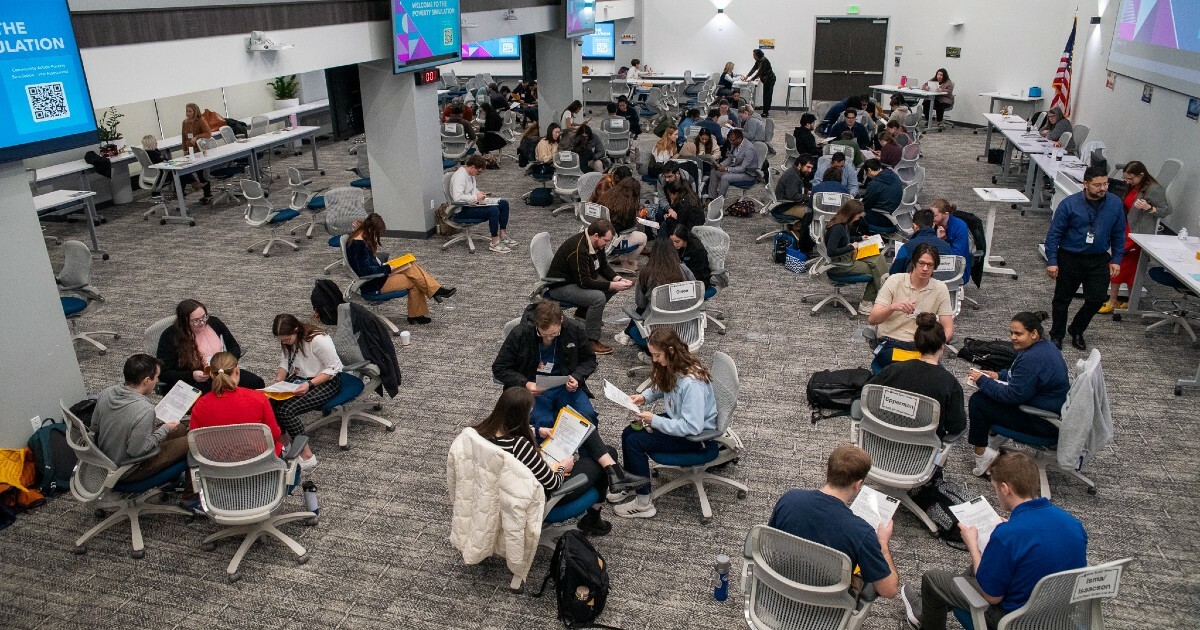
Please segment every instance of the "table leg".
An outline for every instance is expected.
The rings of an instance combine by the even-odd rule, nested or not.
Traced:
[[[93,255],[99,255],[104,260],[109,260],[109,254],[105,251],[99,248],[95,226],[96,220],[96,211],[94,203],[94,197],[89,197],[86,201],[86,214],[89,233],[91,244],[91,251]]]
[[[993,235],[996,211],[996,203],[989,203],[985,231],[986,240],[983,271],[985,274],[1002,275],[1007,275],[1016,278],[1018,273],[1012,268],[992,266],[993,259],[999,263],[1003,263],[1002,257],[992,255],[993,243]]]
[[[1157,263],[1146,249],[1142,249],[1135,274],[1133,283],[1129,291],[1127,308],[1120,311],[1116,311],[1113,315],[1132,316],[1141,315],[1143,312],[1140,307],[1142,289],[1148,276],[1148,270],[1152,261]]]
[[[173,174],[175,189],[177,196],[179,212],[179,216],[171,215],[164,207],[164,215],[160,220],[160,224],[165,225],[168,221],[181,222],[185,222],[192,226],[196,225],[193,219],[187,214],[184,189],[180,172],[176,170]]]
[[[1038,167],[1036,161],[1031,158],[1028,169],[1024,191],[1023,191],[1026,196],[1033,199],[1032,195],[1036,179],[1036,175],[1038,171]],[[1037,203],[1035,199],[1034,203]]]

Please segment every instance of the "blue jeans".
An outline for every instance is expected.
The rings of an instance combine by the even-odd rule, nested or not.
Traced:
[[[626,329],[626,333],[634,344],[644,352],[648,352],[647,342],[636,325],[632,321]]]
[[[498,236],[498,230],[507,228],[509,216],[509,204],[507,200],[500,200],[497,206],[464,206],[455,216],[460,219],[477,220],[487,219],[489,225],[490,233],[492,237]]]
[[[898,348],[906,350],[915,350],[915,342],[903,342],[885,336],[876,350],[871,367],[872,374],[877,374],[889,365],[893,364],[893,349]]]
[[[700,442],[694,442],[684,437],[674,436],[657,431],[635,430],[630,426],[626,426],[622,435],[622,457],[625,469],[634,475],[649,477],[650,473],[648,453],[688,453],[703,450],[704,444]],[[651,491],[651,484],[647,483],[636,491],[640,495],[648,495]]]
[[[595,423],[598,416],[582,386],[574,392],[568,391],[565,385],[552,388],[539,394],[535,398],[535,404],[531,414],[531,423],[537,428],[548,428],[552,427],[559,412],[562,408],[569,405],[589,420]]]

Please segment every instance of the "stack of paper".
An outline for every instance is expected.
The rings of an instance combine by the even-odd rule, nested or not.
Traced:
[[[860,242],[855,257],[857,259],[862,259],[880,254],[883,244],[881,235],[875,234]]]
[[[544,442],[541,447],[544,459],[548,462],[555,462],[564,461],[573,456],[581,444],[594,429],[594,425],[570,406],[561,408],[552,430],[551,437]]]
[[[177,381],[175,385],[155,407],[155,415],[158,419],[167,424],[174,424],[181,421],[201,394],[199,390],[182,381]]]
[[[1004,522],[984,497],[981,496],[962,504],[949,506],[950,510],[962,525],[975,527],[978,533],[978,547],[981,553],[984,551],[996,526]]]
[[[898,499],[875,490],[869,486],[863,485],[856,499],[850,506],[851,511],[856,515],[862,518],[875,529],[892,518],[900,503]]]
[[[276,400],[285,400],[295,396],[300,384],[284,381],[280,381],[260,390],[269,398]]]

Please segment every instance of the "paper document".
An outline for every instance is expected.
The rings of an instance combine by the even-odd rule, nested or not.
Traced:
[[[658,222],[652,221],[644,218],[638,217],[637,222],[642,225],[655,229],[657,229],[661,226]]]
[[[199,390],[182,381],[177,381],[175,385],[155,407],[155,414],[157,418],[165,423],[172,424],[180,422],[184,415],[188,413],[193,404],[201,394]]]
[[[386,264],[394,269],[396,269],[415,262],[415,255],[409,253],[390,260]]]
[[[868,486],[863,485],[856,499],[850,506],[851,511],[871,525],[872,529],[878,529],[879,525],[891,519],[900,504],[898,499],[880,492]]]
[[[999,188],[983,188],[983,190],[988,197],[1002,201],[1014,201],[1021,202],[1025,201],[1024,195],[1019,191],[1013,189]]]
[[[281,381],[260,389],[265,393],[295,393],[300,388],[301,384],[287,381]]]
[[[485,206],[498,205],[501,199],[497,197],[486,197],[482,200],[468,205],[479,206]]]
[[[542,443],[542,454],[547,462],[562,461],[573,456],[583,442],[594,429],[594,425],[570,406],[561,408],[554,425],[551,437]]]
[[[631,397],[626,394],[620,389],[605,379],[604,393],[605,397],[611,401],[635,413],[640,413],[641,409],[633,403]]]
[[[962,504],[949,506],[950,511],[954,514],[963,525],[976,527],[978,533],[978,546],[981,553],[984,551],[992,533],[997,525],[1004,522],[984,497],[982,496]]]
[[[566,384],[569,377],[564,376],[537,375],[535,383],[538,389],[543,391]]]
[[[883,243],[881,236],[877,234],[869,237],[860,242],[855,255],[856,260],[861,259],[880,254]]]

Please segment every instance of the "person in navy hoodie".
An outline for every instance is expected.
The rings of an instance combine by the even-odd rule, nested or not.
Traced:
[[[879,159],[869,159],[862,165],[869,179],[863,199],[863,204],[867,210],[865,219],[872,232],[887,234],[895,232],[898,228],[884,215],[889,215],[900,206],[903,196],[903,184],[893,170],[884,166]]]

